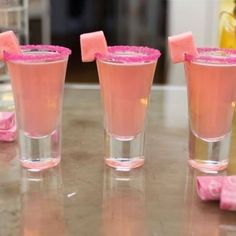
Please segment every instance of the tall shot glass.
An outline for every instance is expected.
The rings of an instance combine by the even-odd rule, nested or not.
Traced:
[[[199,55],[194,58],[189,55],[186,56],[185,69],[187,84],[188,99],[189,121],[190,130],[189,131],[189,164],[193,167],[205,172],[211,173],[215,173],[226,168],[228,164],[230,141],[232,122],[235,107],[236,91],[236,50],[232,50],[213,48],[199,48],[198,51]]]
[[[104,116],[105,142],[105,163],[109,166],[113,167],[118,170],[127,171],[140,166],[144,164],[144,152],[145,142],[144,144],[145,123],[149,97],[153,79],[157,61],[160,55],[158,50],[145,47],[125,46],[115,46],[111,47],[108,47],[108,54],[97,54],[96,59],[102,97],[103,98]]]
[[[21,164],[25,167],[35,171],[44,169],[55,166],[60,162],[61,156],[61,118],[64,84],[68,58],[71,52],[69,49],[57,46],[31,45],[26,46],[21,46],[22,54],[16,55],[5,52],[4,56],[8,66],[13,92],[15,104],[18,130],[19,140],[19,153]]]

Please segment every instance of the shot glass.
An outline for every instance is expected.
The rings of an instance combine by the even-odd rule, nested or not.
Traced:
[[[145,140],[144,136],[145,132],[145,123],[149,97],[157,61],[160,55],[158,50],[145,47],[125,46],[115,46],[111,47],[108,47],[108,54],[97,54],[96,59],[103,103],[104,112],[105,146],[105,154],[104,156],[106,164],[119,170],[128,171],[133,168],[139,167],[144,164],[144,154]]]
[[[185,71],[187,84],[188,100],[189,122],[189,164],[193,167],[198,169],[204,172],[213,173],[223,170],[227,167],[229,158],[230,137],[231,133],[232,123],[235,106],[236,92],[236,50],[232,50],[213,48],[198,48],[199,55],[194,58],[186,54]]]
[[[21,164],[25,167],[35,171],[55,166],[60,162],[61,156],[61,118],[64,83],[68,58],[71,52],[69,49],[63,47],[38,45],[29,45],[27,46],[22,46],[22,54],[15,55],[5,52],[4,56],[7,63],[8,68],[13,91],[16,112],[19,142],[19,153]]]

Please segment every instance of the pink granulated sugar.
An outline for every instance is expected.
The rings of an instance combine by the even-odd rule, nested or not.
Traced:
[[[0,112],[0,130],[7,130],[13,127],[15,123],[15,116],[14,112]]]
[[[124,46],[120,45],[122,46],[114,46],[108,47],[108,52],[104,54],[100,53],[96,53],[96,59],[112,62],[125,63],[135,63],[152,62],[158,60],[158,59],[161,55],[160,51],[159,50],[147,47],[137,46]]]
[[[20,46],[16,37],[16,36],[13,31],[5,31],[7,32],[0,33],[0,60],[3,60],[4,55],[4,52],[14,53],[15,54],[19,54],[21,53]]]
[[[223,185],[220,198],[220,208],[226,210],[236,211],[236,176],[228,176],[224,178]]]
[[[24,45],[26,46],[21,46],[21,54],[17,54],[8,52],[4,52],[4,60],[9,61],[21,61],[19,60],[26,61],[37,62],[44,61],[42,62],[49,61],[62,60],[69,56],[71,54],[71,50],[67,48],[59,46],[49,45]],[[35,53],[30,54],[31,51]]]
[[[17,129],[15,124],[13,127],[7,130],[0,130],[0,141],[9,142],[15,141],[17,136]]]
[[[81,56],[83,62],[90,62],[95,60],[95,54],[98,53],[102,53],[106,54],[108,50],[107,48],[107,44],[103,31],[97,31],[95,32],[88,33],[82,34],[80,36]]]
[[[197,49],[195,45],[193,37],[192,32],[187,32],[182,34],[171,36],[168,37],[168,42],[170,54],[171,59],[173,63],[177,63],[184,62],[185,60],[185,54],[188,54],[193,56],[193,57],[197,55],[198,53]]]
[[[222,176],[198,176],[197,179],[197,192],[201,200],[207,201],[210,200],[218,200],[220,199],[221,191],[223,183],[224,177]]]
[[[236,64],[236,50],[234,49],[213,48],[212,48],[198,48],[197,47],[198,53],[197,57],[187,53],[185,55],[185,60],[188,61],[194,61],[206,63],[215,64]]]

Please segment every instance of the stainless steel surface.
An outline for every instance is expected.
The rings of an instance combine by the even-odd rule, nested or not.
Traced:
[[[147,148],[146,152],[147,160],[144,166],[131,172],[117,172],[104,165],[103,152],[103,125],[102,110],[99,91],[96,86],[92,88],[85,86],[67,86],[65,90],[63,117],[63,124],[62,163],[56,168],[36,173],[31,173],[19,166],[16,143],[0,143],[0,236],[16,235],[25,236],[33,235],[48,236],[56,235],[63,236],[67,235],[72,236],[82,235],[94,236],[98,235],[127,236],[214,236],[229,236],[236,235],[236,212],[219,211],[218,202],[201,202],[196,195],[195,184],[195,177],[201,173],[192,170],[187,166],[188,150],[188,135],[186,91],[183,87],[161,88],[153,88],[148,118],[147,135]],[[228,170],[228,174],[236,174],[234,148],[231,152],[231,164]]]

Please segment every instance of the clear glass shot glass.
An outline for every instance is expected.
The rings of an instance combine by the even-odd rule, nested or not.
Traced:
[[[57,46],[31,45],[26,46],[22,46],[22,54],[15,55],[5,52],[4,56],[8,68],[13,91],[16,112],[19,142],[19,153],[21,164],[25,167],[36,171],[55,166],[60,162],[61,156],[61,119],[64,84],[68,58],[71,52],[69,49]]]
[[[188,100],[189,122],[189,164],[193,167],[208,173],[216,173],[226,168],[229,161],[229,150],[231,138],[231,132],[233,116],[235,107],[236,93],[236,50],[232,50],[215,48],[198,48],[199,55],[196,58],[186,54],[185,71],[187,84]]]
[[[157,61],[160,55],[158,50],[145,47],[125,46],[115,46],[111,47],[108,47],[108,54],[97,54],[96,59],[103,103],[104,112],[105,146],[105,163],[110,166],[122,171],[128,171],[144,164],[144,154],[145,140],[144,136],[145,130],[145,122],[151,88]]]

